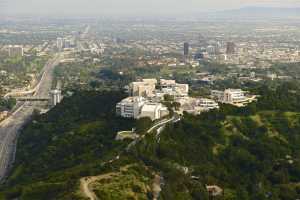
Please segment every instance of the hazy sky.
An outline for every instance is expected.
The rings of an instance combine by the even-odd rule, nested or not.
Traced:
[[[105,14],[128,14],[132,15],[141,14],[169,14],[193,12],[199,12],[217,10],[222,10],[247,6],[265,6],[288,7],[300,7],[300,0],[0,0],[0,13],[12,13],[47,14],[96,14],[100,15]]]

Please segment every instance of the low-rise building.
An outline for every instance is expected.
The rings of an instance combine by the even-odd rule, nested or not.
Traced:
[[[188,96],[189,89],[189,85],[187,84],[178,84],[178,82],[175,86],[175,90],[179,96]]]
[[[256,96],[252,95],[246,95],[246,92],[240,89],[227,89],[223,91],[217,91],[215,90],[211,91],[211,96],[219,102],[227,104],[231,104],[240,107],[242,107],[256,100]]]
[[[246,101],[247,99],[246,95],[245,97],[245,92],[240,89],[227,89],[224,91],[223,100],[221,100],[225,103],[241,103]]]
[[[189,89],[189,85],[187,84],[180,84],[175,82],[177,81],[173,80],[170,80],[160,79],[160,83],[161,91],[165,93],[166,94],[173,96],[179,97],[183,97],[188,96]]]
[[[211,96],[218,101],[222,101],[224,95],[224,91],[216,90],[211,90]]]
[[[116,114],[119,116],[127,118],[132,118],[136,119],[145,117],[149,117],[152,120],[156,120],[161,118],[169,114],[167,107],[166,107],[160,103],[148,102],[145,98],[141,97],[129,97],[125,99],[124,99],[116,105]]]
[[[155,85],[158,83],[157,80],[158,79],[143,79],[142,82]]]
[[[174,80],[170,80],[160,79],[159,87],[159,91],[156,90],[157,83],[158,83],[156,79],[144,79],[141,81],[137,82],[133,82],[129,85],[128,90],[130,95],[133,96],[141,96],[145,97],[154,98],[156,94],[160,93],[165,94],[166,94],[177,97],[183,97],[188,96],[189,88],[188,84],[179,84]]]
[[[140,116],[138,117],[142,118],[145,117],[149,117],[152,121],[155,120],[159,119],[169,114],[167,107],[163,106],[161,103],[147,103],[145,104],[144,104],[141,110]]]
[[[145,100],[143,97],[127,97],[129,98],[124,99],[116,105],[116,114],[119,116],[127,118],[132,118],[137,119],[139,116],[142,108],[146,101]]]
[[[145,97],[152,96],[155,90],[156,83],[156,79],[144,79],[143,81],[139,82],[132,82],[129,87],[130,94],[133,96],[141,96]]]
[[[208,111],[214,109],[219,109],[219,106],[217,102],[211,99],[203,98],[199,98],[201,99],[197,99],[196,102],[197,108],[198,106],[200,110],[203,111]]]
[[[160,79],[160,86],[163,87],[168,87],[176,84],[176,82],[177,81],[173,80]]]
[[[217,102],[211,99],[203,98],[196,98],[188,97],[185,97],[181,98],[176,98],[176,102],[177,102],[181,105],[179,110],[178,113],[183,114],[181,113],[185,112],[196,115],[203,113],[201,112],[206,112],[213,109],[219,109],[219,106]]]

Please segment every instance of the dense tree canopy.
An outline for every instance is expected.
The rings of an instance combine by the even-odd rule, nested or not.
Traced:
[[[237,200],[241,199],[256,200],[293,200],[300,197],[300,131],[299,85],[290,83],[275,87],[261,87],[254,89],[260,96],[257,101],[244,108],[239,108],[228,105],[221,105],[220,109],[194,116],[186,113],[179,122],[167,125],[161,134],[146,134],[145,138],[127,152],[123,151],[129,141],[119,142],[114,140],[117,130],[130,130],[135,126],[141,135],[151,124],[150,119],[129,120],[116,117],[114,111],[115,104],[125,96],[122,92],[94,92],[78,91],[71,97],[67,98],[47,114],[34,117],[31,123],[26,126],[20,138],[16,164],[7,184],[2,188],[4,197],[20,197],[20,199],[80,199],[77,195],[79,178],[90,175],[95,175],[110,171],[117,167],[134,163],[160,173],[164,180],[163,189],[161,193],[161,199],[165,200],[174,199],[209,199],[205,185],[217,185],[224,190],[223,195],[214,199]],[[109,160],[119,152],[123,152],[120,161],[110,166],[101,166],[102,160]],[[142,177],[143,172],[135,172],[135,176]]]

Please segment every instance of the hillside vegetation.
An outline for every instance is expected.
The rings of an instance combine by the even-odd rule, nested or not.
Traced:
[[[104,160],[109,159],[118,152],[118,149],[123,149],[126,143],[116,142],[114,139],[117,131],[124,130],[130,130],[134,125],[134,121],[114,117],[114,107],[117,102],[125,96],[120,92],[110,92],[102,93],[78,91],[71,97],[64,99],[62,103],[46,114],[39,116],[34,116],[31,122],[24,129],[19,140],[15,166],[9,179],[7,185],[3,188],[8,189],[5,197],[10,198],[21,195],[21,199],[72,199],[73,192],[77,186],[77,180],[81,177],[90,174],[96,174],[103,170],[100,164]]]
[[[150,125],[115,117],[114,106],[125,94],[117,92],[104,92],[100,93],[79,91],[46,114],[41,116],[35,116],[31,122],[25,128],[19,141],[16,164],[6,185],[2,187],[2,199],[11,199],[17,197],[21,199],[86,199],[80,191],[80,179],[87,177],[98,177],[91,186],[95,194],[103,199],[151,199],[152,193],[151,188],[154,174],[160,174],[163,180],[162,191],[160,195],[160,200],[182,200],[197,199],[202,200],[209,199],[205,185],[216,185],[224,189],[224,195],[213,199],[238,200],[294,200],[300,197],[300,90],[298,84],[285,84],[275,88],[263,87],[254,90],[261,95],[260,100],[244,108],[237,108],[227,105],[222,105],[220,110],[216,110],[196,116],[185,113],[179,122],[168,124],[160,135],[149,134],[128,152],[123,152],[129,141],[117,142],[113,140],[118,130],[129,130],[133,127],[146,126]],[[103,166],[103,162],[111,159],[123,151],[118,161]],[[112,172],[114,176],[105,177]],[[147,130],[143,127],[138,130]],[[135,166],[127,169],[126,166]]]

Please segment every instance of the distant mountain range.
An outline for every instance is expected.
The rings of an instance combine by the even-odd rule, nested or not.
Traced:
[[[215,12],[212,12],[208,14],[209,17],[213,17],[220,18],[218,17],[227,18],[244,18],[259,19],[272,18],[276,19],[285,18],[300,18],[300,7],[295,8],[291,8],[271,7],[242,7],[244,8],[237,9],[227,10]]]

